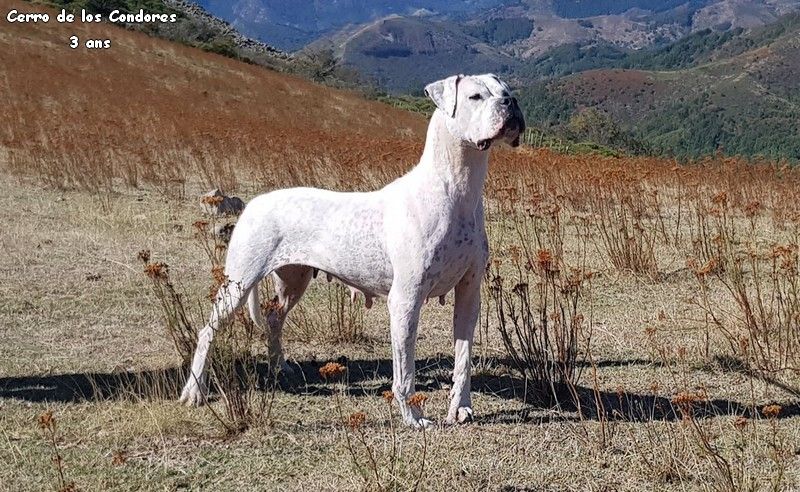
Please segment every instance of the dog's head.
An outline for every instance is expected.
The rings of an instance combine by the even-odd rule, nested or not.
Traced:
[[[502,139],[514,147],[518,146],[520,137],[525,128],[525,121],[516,99],[511,94],[509,87],[494,74],[466,76],[462,75],[452,76],[425,86],[425,94],[433,100],[439,110],[446,116],[447,127],[452,135],[482,151],[487,150],[495,140]]]

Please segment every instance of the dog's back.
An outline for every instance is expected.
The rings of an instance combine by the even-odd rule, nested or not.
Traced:
[[[291,188],[271,192],[255,198],[249,203],[239,220],[232,236],[226,266],[226,273],[231,280],[246,280],[253,275],[262,277],[280,266],[290,264],[306,265],[331,274],[351,286],[374,295],[386,295],[391,287],[392,269],[386,251],[383,218],[383,201],[379,193],[337,192],[313,188]]]

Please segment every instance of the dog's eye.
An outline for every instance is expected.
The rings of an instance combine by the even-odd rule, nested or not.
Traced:
[[[470,98],[468,99],[473,100],[481,100],[482,98],[481,94],[475,94],[468,97]]]

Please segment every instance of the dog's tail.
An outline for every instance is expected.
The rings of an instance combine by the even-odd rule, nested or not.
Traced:
[[[260,299],[258,290],[258,283],[252,286],[248,295],[247,303],[250,316],[256,326],[263,330],[266,329],[266,321],[260,303]]]

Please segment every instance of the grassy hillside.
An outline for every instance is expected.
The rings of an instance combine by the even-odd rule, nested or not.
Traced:
[[[198,177],[227,176],[228,186],[234,185],[236,168],[265,175],[310,172],[314,165],[344,164],[367,165],[363,142],[369,140],[387,151],[366,174],[388,172],[413,164],[425,123],[422,117],[375,102],[369,102],[355,94],[316,85],[301,78],[272,71],[109,25],[7,24],[0,33],[0,60],[5,76],[0,88],[5,104],[0,130],[0,144],[10,152],[12,168],[50,176],[56,185],[110,185],[115,178],[134,183]],[[82,39],[111,39],[111,48],[97,52],[82,48],[70,50],[67,39],[74,33]],[[34,11],[34,7],[27,3],[2,0],[4,10]],[[88,168],[102,169],[101,173],[85,173]],[[344,183],[353,189],[364,183]],[[86,118],[87,112],[101,117]]]
[[[126,27],[209,51],[267,66],[271,68],[287,71],[298,69],[296,61],[291,60],[290,56],[266,45],[248,40],[232,29],[230,25],[203,12],[200,8],[183,0],[53,0],[45,3],[59,9],[65,9],[76,14],[83,10],[93,14],[107,15],[115,10],[125,13],[136,13],[140,10],[150,13],[168,13],[177,15],[177,21],[173,23],[151,23],[143,24],[129,23]]]

